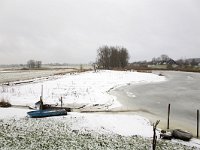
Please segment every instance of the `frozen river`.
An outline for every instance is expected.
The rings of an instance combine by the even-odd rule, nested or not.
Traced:
[[[160,127],[166,128],[167,122],[166,124],[167,118],[167,112],[168,104],[171,104],[170,128],[180,128],[191,131],[194,133],[196,132],[196,113],[197,109],[200,109],[200,74],[198,73],[175,72],[169,71],[165,71],[161,73],[164,74],[167,79],[166,82],[146,84],[132,85],[121,87],[111,92],[111,94],[117,96],[119,102],[123,105],[125,109],[134,110],[136,113],[144,116],[155,122],[155,120],[161,120]],[[158,74],[160,72],[154,72]]]

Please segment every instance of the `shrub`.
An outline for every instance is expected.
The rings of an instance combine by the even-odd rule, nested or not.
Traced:
[[[8,100],[7,102],[3,97],[0,102],[0,107],[11,107],[11,105]]]

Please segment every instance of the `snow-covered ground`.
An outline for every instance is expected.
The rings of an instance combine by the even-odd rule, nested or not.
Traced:
[[[1,108],[0,106],[0,119],[4,120],[2,119],[8,119],[17,118],[17,119],[26,117],[27,116],[27,112],[31,110],[27,109],[23,109],[17,108]]]
[[[75,146],[77,146],[77,141],[82,142],[79,138],[82,134],[83,138],[87,138],[91,142],[94,138],[98,141],[100,137],[103,143],[109,142],[109,140],[115,139],[117,134],[123,137],[128,141],[133,140],[132,145],[124,143],[121,140],[123,146],[127,149],[148,149],[151,147],[151,143],[153,132],[153,128],[149,120],[140,116],[136,115],[110,114],[89,114],[83,113],[71,112],[66,116],[61,116],[48,118],[36,119],[27,118],[27,112],[31,110],[28,109],[10,108],[0,108],[0,128],[4,128],[0,132],[1,136],[0,139],[0,149],[13,148],[17,147],[20,148],[26,147],[26,149],[30,148],[37,148],[37,145],[34,140],[41,137],[46,140],[36,141],[41,145],[53,146],[55,150],[59,148],[52,144],[48,138],[55,134],[55,142],[57,138],[66,141],[65,138],[66,134],[68,134],[70,141],[74,144],[72,149],[76,149]],[[189,142],[186,142],[178,140],[174,140],[170,143],[166,141],[159,140],[159,129],[157,132],[159,149],[200,149],[200,141],[197,139],[193,139]],[[87,143],[81,143],[86,149],[93,149],[97,143],[93,143],[89,148]],[[110,144],[116,146],[116,142],[121,142],[114,140]],[[10,148],[8,145],[1,146],[4,143],[12,144]],[[87,136],[94,133],[95,137]],[[29,135],[34,132],[35,136]],[[22,140],[23,141],[21,144],[17,144]],[[137,145],[134,144],[135,140],[137,141]],[[101,148],[104,149],[102,146],[97,146]],[[30,145],[26,144],[30,141]],[[70,134],[74,131],[73,135]],[[102,138],[101,136],[107,136]],[[108,145],[106,148],[109,149]],[[109,148],[112,149],[116,148]]]
[[[42,81],[29,84],[25,84],[16,86],[0,86],[0,99],[3,98],[7,100],[14,105],[33,105],[37,101],[38,101],[41,94],[41,87],[43,84],[43,91],[44,103],[48,103],[53,104],[60,103],[58,98],[62,97],[64,105],[70,104],[88,105],[93,105],[98,104],[103,105],[108,108],[119,107],[121,105],[114,96],[108,94],[109,90],[123,85],[130,84],[136,84],[154,82],[158,82],[165,81],[165,77],[162,77],[154,74],[148,73],[129,72],[115,71],[102,71],[96,72],[89,71],[91,72],[87,72],[78,74],[68,74],[58,78],[59,79],[52,80]]]
[[[44,102],[49,103],[59,103],[59,98],[63,96],[63,101],[65,105],[70,104],[78,105],[97,106],[105,107],[109,109],[120,106],[121,105],[114,96],[108,94],[108,91],[117,87],[129,84],[138,84],[154,82],[161,82],[166,80],[165,77],[149,73],[128,72],[114,71],[100,71],[95,73],[91,71],[92,72],[88,72],[77,74],[68,74],[60,77],[53,80],[35,81],[35,83],[10,86],[4,86],[0,87],[1,97],[8,100],[15,105],[33,105],[38,100],[41,93],[41,87],[43,84],[44,90],[43,96],[44,98]],[[82,132],[86,131],[91,133],[106,134],[104,135],[115,134],[125,137],[130,137],[131,140],[138,140],[130,136],[138,135],[147,138],[151,138],[153,134],[152,131],[152,126],[148,119],[142,117],[137,115],[111,114],[95,114],[71,112],[66,117],[61,117],[43,118],[38,121],[34,119],[26,119],[28,110],[23,108],[0,108],[0,120],[1,128],[10,134],[4,134],[5,137],[13,140],[11,135],[13,133],[18,134],[18,126],[23,126],[23,122],[27,127],[19,127],[22,132],[23,129],[22,138],[26,138],[29,139],[26,134],[32,134],[32,130],[35,129],[40,132],[40,126],[49,126],[44,130],[49,130],[48,134],[52,135],[54,131],[58,132],[63,135],[62,131],[58,131],[57,127],[60,127],[67,132],[75,131]],[[182,142],[182,144],[200,148],[199,141],[195,139],[190,142]],[[160,142],[162,146],[170,146],[165,143]],[[149,147],[151,142],[147,142],[147,148]],[[37,137],[42,135],[39,132]],[[2,142],[3,143],[0,138],[0,147]],[[176,140],[172,143],[180,142]],[[43,129],[42,127],[41,132],[44,133]],[[47,125],[48,121],[51,125]],[[63,129],[66,125],[67,129]],[[71,131],[67,131],[69,127]],[[141,142],[141,146],[145,147]],[[16,118],[20,121],[15,121]],[[62,136],[57,138],[63,138]],[[55,125],[52,124],[53,121]],[[11,142],[15,143],[16,141]],[[30,127],[28,127],[30,123]],[[27,140],[25,144],[27,144]]]
[[[58,120],[60,119],[67,122],[73,130],[77,130],[86,129],[95,131],[100,133],[103,132],[113,132],[124,136],[139,135],[146,137],[152,137],[152,127],[150,123],[147,119],[137,115],[123,115],[117,114],[119,115],[113,114],[91,114],[85,113],[69,112],[67,116],[63,117],[52,117],[57,119]],[[27,109],[13,108],[0,108],[0,119],[5,119],[3,120],[26,118],[27,116],[27,112],[31,110]]]

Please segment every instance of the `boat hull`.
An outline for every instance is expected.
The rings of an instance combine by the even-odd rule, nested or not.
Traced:
[[[57,116],[67,115],[67,111],[65,109],[51,110],[53,109],[47,110],[49,109],[45,110],[41,110],[31,111],[27,113],[31,118],[40,118],[44,117]]]

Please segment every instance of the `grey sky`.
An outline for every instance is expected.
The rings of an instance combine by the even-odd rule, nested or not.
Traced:
[[[45,63],[53,62],[80,63],[87,63],[95,60],[98,47],[104,45],[117,45],[126,47],[129,51],[131,57],[129,61],[145,60],[149,60],[153,57],[157,57],[162,54],[167,54],[174,59],[194,57],[200,57],[200,0],[0,0],[0,64],[21,63],[26,63],[27,60],[32,59],[42,60]]]

